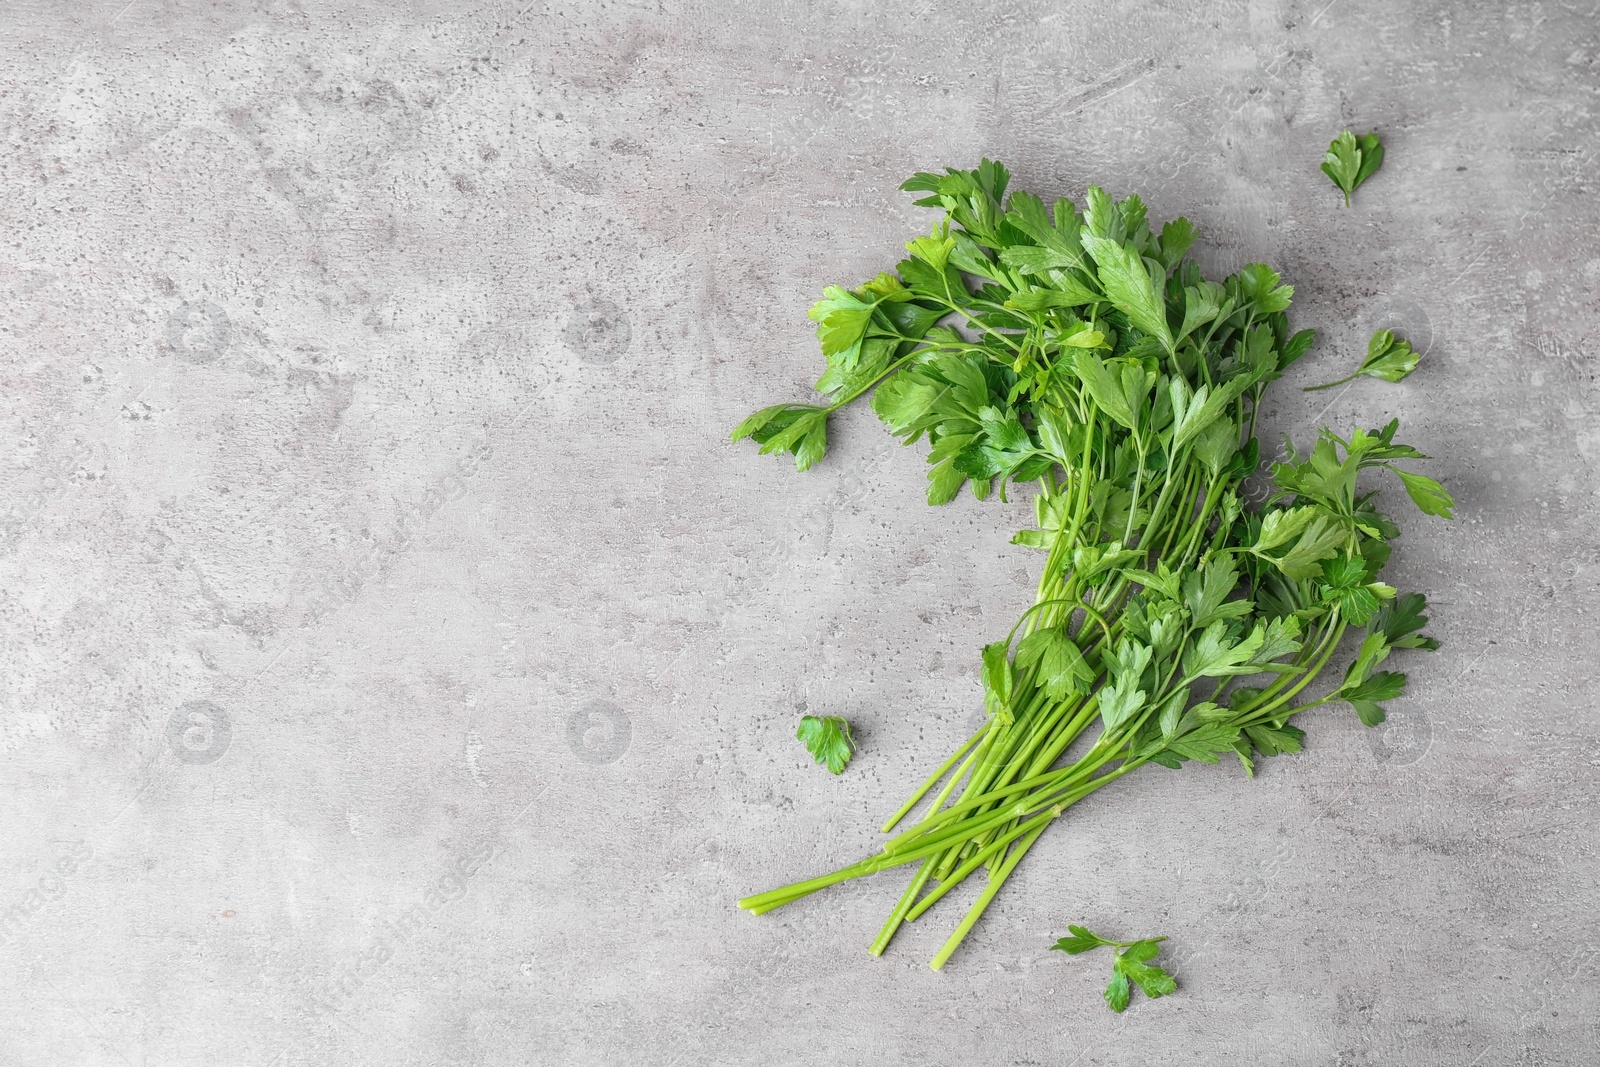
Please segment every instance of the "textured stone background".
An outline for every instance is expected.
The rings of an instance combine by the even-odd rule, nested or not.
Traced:
[[[1592,5],[1391,2],[752,4],[10,3],[0,14],[0,343],[4,374],[1,472],[0,1061],[7,1065],[1236,1063],[1474,1065],[1591,1063],[1600,1044],[1600,723],[1595,716],[1598,206],[1595,202],[1600,19]],[[1044,840],[943,975],[924,966],[957,916],[941,907],[875,961],[863,950],[903,883],[887,875],[751,920],[733,899],[843,862],[873,846],[873,826],[974,723],[977,651],[1026,605],[1038,560],[1006,543],[1026,504],[922,506],[922,457],[895,445],[862,409],[838,419],[830,458],[804,477],[725,438],[748,409],[805,394],[820,365],[805,312],[821,285],[871,275],[927,222],[895,186],[916,168],[970,164],[985,152],[1010,162],[1022,187],[1075,196],[1094,181],[1200,225],[1208,269],[1270,260],[1298,287],[1298,319],[1324,338],[1273,401],[1263,439],[1399,416],[1461,503],[1452,525],[1407,514],[1393,580],[1429,594],[1441,653],[1408,659],[1414,689],[1382,731],[1364,731],[1346,709],[1314,716],[1307,754],[1270,762],[1252,782],[1236,766],[1148,772],[1086,802]],[[1105,965],[1045,951],[1067,922],[1173,937],[1182,995],[1112,1017],[1097,999]],[[1414,379],[1307,396],[1295,387],[1340,375],[1384,323],[1427,348]],[[1388,163],[1347,211],[1315,165],[1344,126],[1382,131]],[[800,706],[853,718],[863,751],[838,780],[811,766],[791,734]]]

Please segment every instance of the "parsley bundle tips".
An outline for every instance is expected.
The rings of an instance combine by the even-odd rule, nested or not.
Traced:
[[[1383,668],[1395,650],[1433,649],[1421,594],[1402,594],[1379,578],[1399,529],[1378,507],[1380,481],[1392,477],[1424,513],[1450,519],[1453,500],[1440,484],[1409,467],[1426,456],[1397,440],[1398,422],[1342,435],[1323,428],[1305,456],[1292,449],[1271,467],[1272,493],[1252,506],[1241,491],[1261,458],[1254,426],[1265,390],[1310,349],[1315,334],[1288,328],[1293,288],[1260,263],[1213,282],[1188,256],[1196,231],[1181,217],[1154,229],[1138,196],[1117,200],[1091,186],[1082,205],[1010,190],[1007,168],[986,159],[976,169],[917,174],[903,185],[942,217],[894,268],[851,290],[831,285],[811,312],[826,360],[818,404],[780,404],[755,413],[733,432],[808,468],[825,454],[829,414],[870,392],[873,411],[904,444],[927,442],[929,503],[946,503],[967,486],[978,499],[1031,487],[1035,521],[1011,540],[1042,555],[1037,593],[1008,633],[980,650],[986,722],[941,763],[882,826],[891,836],[879,851],[833,872],[744,898],[740,906],[759,915],[846,880],[907,866],[913,874],[870,949],[881,954],[901,926],[921,917],[981,869],[985,881],[931,963],[937,970],[952,956],[1039,837],[1075,804],[1140,769],[1235,759],[1252,775],[1262,759],[1302,751],[1301,712],[1343,702],[1370,726],[1406,685],[1406,675]],[[1098,941],[1121,949],[1108,1002],[1125,1005],[1129,980],[1151,995],[1172,991],[1150,965],[1155,943]],[[848,739],[802,723],[801,736],[818,760],[848,751]],[[1366,373],[1399,371],[1408,359],[1388,337]]]

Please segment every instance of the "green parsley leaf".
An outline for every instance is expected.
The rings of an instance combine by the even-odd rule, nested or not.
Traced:
[[[827,442],[826,425],[828,409],[812,405],[794,404],[779,404],[758,411],[739,424],[731,433],[733,441],[751,437],[761,445],[760,454],[787,452],[794,454],[797,471],[805,471],[825,455]]]
[[[1151,271],[1136,249],[1105,237],[1087,236],[1083,238],[1084,246],[1096,263],[1101,284],[1109,300],[1128,317],[1129,322],[1146,334],[1156,339],[1169,354],[1174,350],[1174,341],[1167,321],[1164,301],[1158,279],[1165,277],[1165,271],[1159,263],[1154,263],[1155,273]]]
[[[1146,692],[1136,688],[1139,683],[1137,677],[1130,674],[1119,678],[1113,685],[1103,686],[1098,693],[1099,710],[1107,731],[1113,730],[1129,720],[1146,704]]]
[[[1415,370],[1421,357],[1406,340],[1396,338],[1389,330],[1378,330],[1370,338],[1367,353],[1357,371],[1342,379],[1316,386],[1306,387],[1304,391],[1316,391],[1336,387],[1363,375],[1398,383]],[[1358,438],[1352,441],[1352,451],[1365,451],[1357,441],[1363,435],[1358,430]]]
[[[1302,506],[1293,508],[1272,510],[1263,515],[1260,529],[1252,549],[1255,554],[1262,555],[1285,544],[1305,530],[1318,513],[1314,506]]]
[[[1312,329],[1305,329],[1296,333],[1288,339],[1282,350],[1277,369],[1281,372],[1308,352],[1315,342],[1317,333]]]
[[[1035,669],[1035,683],[1054,699],[1060,700],[1070,694],[1087,695],[1097,675],[1063,626],[1041,628],[1019,641],[1016,656],[1017,666],[1023,670]]]
[[[1393,588],[1378,582],[1368,582],[1368,563],[1364,557],[1357,555],[1340,557],[1325,561],[1322,565],[1323,581],[1318,584],[1323,602],[1337,605],[1343,618],[1356,625],[1364,625],[1378,609],[1381,600],[1393,598],[1395,592]]]
[[[1259,623],[1242,640],[1235,640],[1231,634],[1229,621],[1219,619],[1206,627],[1199,640],[1184,653],[1182,660],[1183,673],[1186,678],[1209,677],[1221,677],[1243,674],[1257,673],[1259,669],[1252,661],[1265,642],[1266,627]]]
[[[1143,399],[1142,391],[1136,402],[1131,402],[1121,377],[1101,359],[1089,350],[1079,349],[1073,353],[1073,366],[1100,410],[1121,425],[1129,429],[1136,429],[1138,424],[1138,411]],[[1145,372],[1141,368],[1126,367],[1125,370],[1142,376]]]
[[[1207,564],[1200,572],[1191,574],[1184,584],[1184,602],[1190,611],[1192,624],[1198,628],[1209,627],[1213,622],[1251,614],[1255,605],[1249,600],[1228,601],[1229,597],[1238,584],[1238,569],[1231,556],[1222,556]]]
[[[995,642],[984,646],[982,653],[983,670],[982,677],[985,689],[986,709],[991,716],[1008,716],[1010,702],[1015,688],[1016,670],[1008,656],[1007,642]]]
[[[1422,475],[1404,471],[1390,466],[1389,468],[1399,477],[1408,494],[1417,507],[1426,514],[1452,519],[1454,502],[1450,494],[1435,480]]]
[[[1059,939],[1052,949],[1063,951],[1070,955],[1075,955],[1104,946],[1113,946],[1117,943],[1102,938],[1081,926],[1069,924],[1069,937]]]
[[[836,285],[825,287],[823,299],[818,301],[809,312],[809,317],[818,323],[817,333],[824,355],[830,356],[853,351],[858,348],[877,302],[866,300]]]
[[[844,718],[835,716],[821,717],[806,715],[801,718],[796,735],[818,764],[824,764],[830,772],[836,775],[840,774],[852,757],[854,747],[849,724]]]
[[[1165,970],[1152,962],[1160,951],[1160,943],[1166,940],[1165,936],[1133,941],[1114,941],[1096,934],[1081,926],[1069,925],[1070,937],[1059,939],[1052,948],[1074,956],[1103,947],[1114,949],[1112,978],[1102,996],[1113,1011],[1120,1013],[1127,1008],[1131,995],[1131,985],[1136,985],[1148,997],[1155,999],[1175,992],[1178,984]]]
[[[1128,976],[1125,971],[1120,968],[1114,968],[1113,974],[1103,995],[1106,1002],[1113,1011],[1120,1014],[1126,1009],[1130,1001],[1130,988]]]
[[[1216,283],[1202,280],[1196,284],[1184,287],[1184,315],[1182,324],[1174,340],[1181,341],[1200,327],[1217,319],[1222,314],[1226,297],[1226,287]]]
[[[1348,533],[1334,516],[1319,512],[1313,518],[1291,550],[1274,561],[1284,576],[1296,580],[1310,578],[1320,573],[1320,562],[1335,555],[1348,539]]]
[[[1129,945],[1118,955],[1115,968],[1134,981],[1147,996],[1153,999],[1176,992],[1176,981],[1162,968],[1149,963],[1159,952],[1158,942],[1165,938],[1137,941]]]
[[[1300,620],[1293,615],[1273,619],[1268,622],[1264,641],[1254,656],[1254,664],[1266,669],[1275,661],[1287,655],[1298,653],[1302,646],[1299,636],[1301,632]]]
[[[1350,195],[1381,166],[1383,159],[1383,147],[1375,131],[1358,136],[1346,129],[1331,142],[1321,169],[1343,193],[1345,205],[1349,206]]]
[[[1200,432],[1194,443],[1193,450],[1195,458],[1201,462],[1214,478],[1220,476],[1240,452],[1237,439],[1237,428],[1228,420],[1219,419]]]
[[[1176,268],[1196,240],[1197,234],[1191,222],[1185,218],[1180,217],[1167,222],[1162,228],[1159,239],[1159,255],[1156,257],[1168,273]]]
[[[1210,764],[1218,763],[1222,755],[1232,752],[1239,739],[1239,730],[1222,722],[1202,722],[1191,729],[1168,741],[1155,751],[1141,754],[1174,770],[1185,761],[1195,761]],[[1203,716],[1208,712],[1231,713],[1208,702],[1190,710]],[[1180,721],[1180,731],[1184,727]]]
[[[1180,687],[1164,701],[1157,721],[1164,742],[1170,742],[1177,734],[1189,695],[1188,687]]]
[[[1394,383],[1401,381],[1415,370],[1421,357],[1406,340],[1396,338],[1389,330],[1380,330],[1375,332],[1369,343],[1368,355],[1363,361],[1359,373]]]
[[[1244,266],[1237,276],[1241,303],[1253,306],[1257,312],[1263,315],[1286,311],[1290,307],[1294,291],[1293,287],[1280,284],[1280,274],[1267,265],[1257,263]]]
[[[1407,680],[1405,673],[1380,671],[1372,674],[1358,685],[1342,687],[1339,692],[1340,698],[1351,704],[1365,726],[1374,727],[1382,723],[1386,717],[1385,709],[1377,702],[1395,698],[1402,694]]]
[[[1373,668],[1385,661],[1390,653],[1391,648],[1384,633],[1380,631],[1369,631],[1362,643],[1355,660],[1348,669],[1340,689],[1345,689],[1360,685],[1368,678]]]
[[[1353,187],[1359,187],[1381,167],[1384,155],[1384,150],[1376,131],[1371,131],[1358,137],[1358,142],[1361,153],[1361,164]]]
[[[1402,648],[1419,648],[1434,650],[1439,647],[1438,641],[1415,632],[1428,624],[1428,616],[1422,613],[1426,608],[1426,600],[1422,594],[1412,593],[1398,597],[1382,606],[1369,624],[1369,631],[1382,633],[1391,647]]]
[[[1181,600],[1180,587],[1181,576],[1170,571],[1167,561],[1163,559],[1158,562],[1157,569],[1154,573],[1138,569],[1129,569],[1125,572],[1128,578],[1150,589],[1159,592],[1169,600],[1176,601]]]
[[[1245,727],[1243,731],[1244,736],[1261,756],[1268,757],[1288,753],[1301,752],[1304,732],[1291,725],[1256,724]]]

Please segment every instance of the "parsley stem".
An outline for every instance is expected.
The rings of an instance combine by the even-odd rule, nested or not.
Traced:
[[[1270,711],[1291,699],[1316,678],[1336,649],[1347,625],[1341,621],[1337,627],[1332,630],[1321,654],[1314,665],[1305,673],[1297,683],[1277,697],[1259,711]]]
[[[1050,745],[1040,752],[1029,769],[1030,777],[1053,764],[1098,714],[1098,697],[1091,697],[1079,710],[1071,724],[1054,738]]]
[[[830,414],[853,402],[866,392],[899,371],[917,356],[932,350],[931,348],[915,349],[896,360],[880,374],[841,398],[836,399],[825,411]]]
[[[1115,771],[1096,779],[1068,795],[1047,811],[1049,817],[1017,843],[960,924],[929,964],[935,970],[940,970],[971,930],[1006,880],[1032,845],[1054,819],[1062,814],[1066,807],[1134,769],[1140,762],[1127,762]]]
[[[949,823],[957,817],[1016,793],[1024,793],[1059,783],[1068,777],[1073,768],[1066,768],[998,788],[970,798],[965,798],[957,804],[936,814],[918,826],[904,832],[884,845],[884,852],[891,853],[904,850],[921,835]]]
[[[914,920],[915,916],[908,914],[933,871],[934,861],[930,859],[922,864],[917,873],[909,884],[869,949],[870,954],[880,957],[903,922]]]
[[[1047,811],[1041,815],[1035,816],[979,850],[958,868],[934,890],[915,904],[906,915],[907,921],[914,921],[934,904],[992,856],[999,856],[1011,842],[1059,816],[1059,811]]]
[[[811,893],[870,871],[873,858],[868,858],[834,872],[774,890],[741,899],[738,903],[740,907],[757,914]],[[767,906],[772,901],[778,901]]]
[[[1048,822],[1033,830],[1023,840],[1013,847],[1012,852],[998,872],[990,881],[956,929],[930,962],[930,967],[936,971],[941,969],[969,933],[1028,849],[1045,829]]]
[[[920,786],[893,816],[888,819],[881,828],[880,832],[888,833],[911,811],[928,791],[943,778],[950,770],[971,748],[982,740],[988,730],[986,726],[976,732],[931,775]]]
[[[1137,516],[1140,494],[1147,456],[1144,438],[1135,429],[1134,434],[1135,446],[1139,454],[1125,528],[1122,538],[1123,545],[1131,543],[1135,520]]]
[[[1068,597],[1059,597],[1038,600],[1021,616],[1008,635],[1006,642],[1008,646],[1015,637],[1017,629],[1031,616],[1042,608],[1064,604],[1072,604],[1074,611],[1081,610],[1097,621],[1109,640],[1111,633],[1111,628],[1101,613],[1079,599]]]
[[[1340,380],[1309,387],[1304,387],[1303,391],[1318,391],[1332,388],[1349,383],[1359,377],[1361,372],[1359,371]]]

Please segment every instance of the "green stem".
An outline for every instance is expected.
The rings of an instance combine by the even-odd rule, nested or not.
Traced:
[[[1032,777],[962,801],[948,809],[939,812],[922,823],[886,843],[883,847],[885,853],[891,854],[911,848],[919,836],[949,824],[954,820],[977,809],[1009,796],[1057,784],[1065,779],[1071,768]]]
[[[880,957],[902,923],[908,919],[908,912],[933,870],[934,861],[930,859],[922,865],[905,891],[869,949],[870,954]]]
[[[1112,629],[1101,613],[1079,599],[1068,597],[1059,597],[1040,600],[1036,601],[1023,615],[1014,626],[1008,635],[1006,644],[1010,645],[1022,623],[1041,608],[1071,603],[1074,611],[1081,609],[1097,621],[1109,639]]]
[[[1015,845],[1012,852],[986,887],[957,928],[930,962],[930,968],[940,970],[966,937],[1027,851],[1043,832],[1049,822],[1032,831]]]
[[[1058,817],[1060,811],[1050,810],[1032,818],[980,850],[957,869],[931,893],[916,903],[906,916],[907,921],[914,921],[992,856],[999,855],[1012,841]]]
[[[880,832],[888,833],[912,810],[926,793],[945,776],[954,765],[976,744],[980,742],[988,730],[987,725],[977,731],[926,780],[922,784],[890,819],[881,827]]]
[[[1067,794],[1050,809],[1050,817],[1011,848],[1011,852],[989,882],[950,938],[928,964],[935,972],[942,968],[978,923],[979,919],[1016,867],[1048,825],[1070,806],[1099,789],[1110,784],[1139,765],[1138,761],[1128,761],[1111,773],[1102,775]]]
[[[1135,431],[1134,438],[1139,459],[1132,488],[1128,515],[1122,539],[1123,546],[1130,545],[1139,503],[1144,469],[1147,456],[1147,447],[1142,436]]]
[[[872,873],[876,857],[870,857],[837,871],[763,893],[741,899],[738,903],[739,907],[757,914],[771,909],[765,905],[776,899],[784,903],[865,873]]]
[[[1304,387],[1304,391],[1319,391],[1335,387],[1346,384],[1354,380],[1362,373],[1358,370],[1357,372],[1337,381],[1327,383],[1310,387]]]

